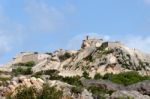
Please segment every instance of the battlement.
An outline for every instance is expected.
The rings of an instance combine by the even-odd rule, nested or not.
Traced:
[[[83,40],[81,47],[82,49],[92,46],[96,46],[96,44],[100,45],[103,43],[103,39],[91,38],[93,37],[86,36],[86,38],[87,39]],[[98,44],[98,43],[99,43],[100,44]]]

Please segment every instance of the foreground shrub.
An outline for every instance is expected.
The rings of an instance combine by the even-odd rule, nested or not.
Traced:
[[[41,93],[38,97],[37,99],[61,99],[62,95],[63,95],[62,91],[56,90],[55,87],[50,87],[49,85],[45,84],[44,86],[43,84],[43,89]]]
[[[43,87],[43,88],[41,91],[37,91],[34,87],[29,87],[29,88],[24,86],[18,87],[17,89],[17,93],[14,97],[10,96],[13,94],[8,94],[6,97],[6,99],[61,99],[63,94],[63,92],[55,89],[55,85],[54,87],[50,87],[48,84],[44,84]]]
[[[19,87],[17,91],[17,93],[13,99],[36,99],[36,89],[32,87],[26,88],[28,87]]]

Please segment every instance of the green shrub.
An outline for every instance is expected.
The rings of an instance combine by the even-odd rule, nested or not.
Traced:
[[[28,67],[30,68],[26,68],[24,69],[20,67],[19,67],[15,69],[12,69],[13,76],[14,74],[16,76],[21,74],[24,75],[29,75],[33,73],[32,70],[32,68]]]
[[[41,75],[43,75],[43,71],[40,71],[35,73],[31,76],[33,77],[40,78]]]
[[[71,77],[64,77],[60,80],[62,81],[72,85],[79,86],[83,86],[80,80],[81,77],[79,76],[75,76]]]
[[[23,66],[32,67],[36,64],[35,63],[34,61],[30,61],[25,63],[19,63],[13,65],[15,66]]]
[[[115,74],[112,73],[106,73],[102,78],[105,80],[112,80],[112,76]]]
[[[102,75],[100,73],[96,73],[94,77],[95,80],[102,79]]]
[[[63,61],[71,57],[71,55],[70,54],[66,52],[64,55],[60,56],[59,57],[60,60]]]
[[[89,90],[92,94],[94,98],[95,97],[94,99],[98,99],[96,98],[101,99],[105,99],[104,94],[112,94],[113,92],[113,91],[105,89],[101,87],[97,86],[91,86],[88,88],[88,92]]]
[[[106,47],[107,49],[108,45],[108,42],[106,42],[102,43],[102,45],[98,48],[97,49],[97,50],[104,51]]]
[[[43,87],[44,88],[40,91],[38,91],[33,87],[28,87],[30,88],[23,86],[21,86],[17,88],[17,94],[13,97],[11,98],[11,95],[13,94],[8,94],[6,97],[6,99],[62,99],[61,98],[63,94],[62,91],[56,90],[54,85],[54,87],[50,87],[48,84],[44,84]]]
[[[93,58],[91,53],[90,55],[85,58],[83,58],[87,61],[93,62]]]
[[[25,66],[32,67],[36,64],[35,63],[34,61],[30,61],[28,62],[27,63],[26,61]]]
[[[89,74],[87,71],[84,71],[82,76],[87,79],[90,79]]]
[[[117,74],[108,73],[104,75],[103,79],[112,81],[112,82],[125,85],[125,86],[128,85],[132,84],[145,80],[150,80],[150,77],[148,76],[143,76],[139,75],[139,73],[135,71],[132,71],[128,72],[124,72]]]
[[[0,81],[6,81],[11,79],[8,77],[0,77]]]
[[[47,84],[43,85],[43,90],[42,91],[37,98],[38,99],[61,99],[62,95],[63,95],[62,91],[56,90],[55,87],[51,87]]]
[[[42,72],[46,75],[54,76],[52,75],[58,75],[59,71],[57,70],[46,70]]]
[[[63,77],[58,75],[59,71],[55,70],[44,70],[46,71],[41,71],[37,72],[32,75],[33,77],[40,78],[42,74],[43,75],[49,75],[49,79],[52,80],[58,80],[63,79],[61,78]]]
[[[72,93],[78,94],[82,92],[83,90],[83,88],[81,87],[72,87],[71,90]]]
[[[17,95],[16,93],[15,98],[12,99],[36,99],[36,89],[32,87],[26,88],[28,87],[19,87],[17,90]]]

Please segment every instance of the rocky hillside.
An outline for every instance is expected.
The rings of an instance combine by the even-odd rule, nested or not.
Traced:
[[[150,96],[149,74],[150,76],[150,55],[142,52],[138,50],[129,48],[120,42],[116,41],[117,42],[105,41],[102,39],[91,38],[87,36],[85,40],[82,41],[81,49],[77,50],[66,50],[60,49],[55,51],[51,53],[49,52],[45,53],[31,52],[22,52],[15,57],[8,63],[1,67],[0,68],[0,85],[1,85],[0,89],[1,95],[0,99],[3,98],[7,98],[18,99],[22,99],[24,98],[18,98],[18,94],[25,95],[29,91],[29,95],[33,97],[30,99],[50,99],[44,97],[54,97],[51,99],[59,99],[61,96],[61,99],[105,99],[150,99],[149,94]],[[49,91],[56,89],[54,93]],[[40,93],[42,94],[38,96],[36,93]],[[59,96],[55,97],[54,96],[59,93]],[[49,86],[47,89],[44,87],[48,85]],[[31,97],[25,98],[25,99],[29,99]]]

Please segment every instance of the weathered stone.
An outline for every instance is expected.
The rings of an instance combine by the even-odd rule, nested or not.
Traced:
[[[121,99],[119,98],[128,99],[150,99],[150,97],[145,95],[143,95],[140,93],[136,91],[128,91],[123,90],[115,92],[110,96],[110,99]]]
[[[146,80],[132,85],[127,86],[127,89],[130,90],[134,90],[138,91],[143,94],[148,95],[150,96],[150,81],[148,80]]]
[[[43,84],[44,82],[42,79],[38,78],[37,77],[37,81]]]
[[[92,94],[93,93],[91,93],[85,89],[84,89],[82,93],[81,94],[81,99],[93,99]]]
[[[27,78],[25,76],[21,76],[18,78],[19,82],[23,82],[24,78],[25,79]]]

